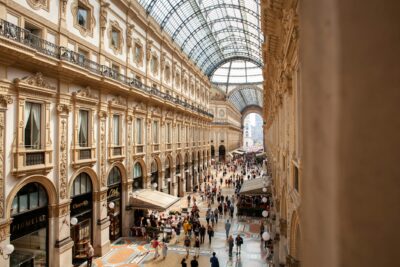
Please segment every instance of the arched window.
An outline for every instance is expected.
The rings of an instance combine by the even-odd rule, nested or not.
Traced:
[[[137,162],[134,166],[134,173],[133,171],[134,175],[133,178],[136,179],[134,178],[138,178],[142,177],[142,168],[139,162]]]
[[[47,194],[44,188],[38,183],[29,183],[22,188],[13,199],[11,214],[15,215],[40,208],[48,205],[48,199]]]
[[[121,173],[118,167],[113,167],[110,172],[108,178],[108,186],[109,186],[121,183]]]
[[[92,191],[92,185],[90,177],[87,173],[83,172],[76,177],[73,183],[73,185],[71,189],[72,190],[71,195],[72,197],[88,193]]]
[[[143,180],[142,167],[140,163],[138,162],[136,163],[135,164],[133,170],[133,180],[134,178],[133,185],[133,190],[142,189],[143,189]]]

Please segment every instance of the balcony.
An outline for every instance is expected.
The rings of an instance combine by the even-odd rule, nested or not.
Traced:
[[[91,149],[83,149],[79,150],[79,160],[84,160],[91,159]]]
[[[144,146],[142,145],[137,145],[136,148],[136,153],[138,154],[139,153],[143,153],[144,151]]]
[[[88,59],[82,55],[63,47],[57,45],[40,38],[29,31],[19,27],[18,26],[4,20],[0,20],[0,39],[5,38],[24,45],[33,49],[42,54],[64,61],[68,62],[94,73],[123,84],[131,90],[134,89],[159,98],[173,105],[178,105],[182,108],[187,109],[208,117],[213,118],[212,114],[199,107],[187,103],[173,96],[167,94],[157,89],[143,84],[134,78],[130,78],[104,65],[101,65]]]
[[[43,152],[33,152],[29,153],[26,153],[26,166],[29,166],[43,164],[45,163],[45,153]]]

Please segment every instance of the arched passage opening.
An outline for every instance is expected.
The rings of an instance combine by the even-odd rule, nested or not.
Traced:
[[[189,157],[188,153],[186,153],[184,159],[184,170],[186,186],[186,192],[190,192],[190,183],[189,166]]]
[[[171,194],[171,181],[172,179],[171,174],[171,170],[172,160],[169,155],[165,160],[165,177],[164,181],[165,183],[165,187],[167,187],[168,194]]]
[[[31,182],[22,187],[15,196],[12,203],[11,215],[12,221],[10,228],[10,243],[14,245],[15,251],[12,253],[10,258],[11,266],[37,266],[36,264],[43,266],[49,266],[49,244],[48,240],[49,226],[48,219],[49,215],[48,208],[48,194],[45,188],[40,184],[35,182]],[[29,258],[29,262],[25,261]]]
[[[214,159],[215,157],[215,149],[213,145],[211,145],[211,159]]]
[[[183,195],[182,183],[181,170],[181,164],[182,166],[181,157],[179,153],[176,157],[176,170],[175,172],[176,178],[178,185],[178,190],[177,195],[178,197],[182,197]]]
[[[122,221],[122,207],[121,202],[122,182],[122,178],[121,171],[118,167],[114,166],[110,171],[108,176],[107,183],[108,188],[107,193],[107,197],[108,215],[110,219],[110,223],[109,232],[110,240],[113,241],[121,237]]]
[[[142,166],[139,161],[134,164],[133,171],[133,190],[143,189],[143,171]]]
[[[224,145],[220,145],[219,148],[219,160],[220,162],[224,162],[225,160],[225,155],[226,157],[225,153],[226,153],[225,147]]]
[[[246,116],[243,119],[243,147],[246,151],[251,152],[262,150],[264,148],[263,127],[263,119],[258,113],[250,111],[243,114]]]
[[[156,190],[158,190],[160,186],[158,183],[159,173],[158,169],[158,165],[155,159],[153,159],[151,163],[151,187],[155,189]]]
[[[88,243],[93,244],[93,230],[94,226],[93,213],[93,186],[91,178],[89,174],[85,172],[82,172],[77,175],[73,181],[70,193],[72,201],[70,205],[71,215],[70,213],[71,218],[76,218],[76,222],[74,226],[71,222],[71,237],[74,242],[72,257],[73,257],[73,266],[80,265],[86,260],[86,254]]]

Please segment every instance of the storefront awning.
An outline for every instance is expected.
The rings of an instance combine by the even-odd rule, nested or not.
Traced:
[[[232,150],[232,153],[236,153],[237,154],[242,155],[245,153],[243,152],[238,150],[234,150],[233,152]]]
[[[133,192],[133,196],[131,200],[131,207],[135,208],[146,209],[150,209],[160,211],[165,211],[180,199],[180,198],[164,193],[159,191],[148,189],[142,189]]]
[[[271,182],[269,178],[270,177],[266,178],[258,178],[249,180],[245,180],[243,183],[240,191],[239,194],[254,195],[266,194],[270,193],[270,188]],[[265,187],[267,188],[267,192],[263,192],[263,191],[264,186]],[[263,184],[265,183],[266,185]]]
[[[256,154],[256,157],[262,157],[266,155],[266,154],[267,153],[264,152]]]

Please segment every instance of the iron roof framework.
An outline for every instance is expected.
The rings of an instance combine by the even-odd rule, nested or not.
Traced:
[[[244,109],[249,106],[255,106],[262,107],[263,105],[263,98],[262,89],[257,86],[253,85],[248,85],[250,86],[242,85],[244,86],[239,86],[237,87],[228,94],[228,98],[231,103],[242,113]]]
[[[158,22],[163,30],[169,34],[172,38],[181,48],[203,71],[206,75],[210,77],[218,67],[229,61],[233,60],[240,59],[252,62],[257,66],[262,67],[262,62],[261,47],[263,39],[260,22],[260,0],[138,0],[141,5],[145,8],[146,12]]]

